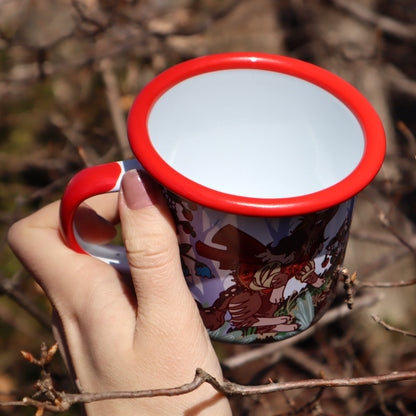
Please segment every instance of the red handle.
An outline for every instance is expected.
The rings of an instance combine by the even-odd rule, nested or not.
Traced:
[[[141,167],[137,160],[129,160],[127,161],[115,162],[107,164],[86,168],[75,175],[68,184],[61,201],[60,210],[61,231],[67,245],[76,252],[92,255],[108,263],[121,266],[123,268],[128,265],[125,255],[125,250],[121,247],[108,245],[102,246],[88,243],[82,240],[78,235],[74,225],[74,218],[77,207],[85,200],[93,196],[100,194],[119,191],[121,180],[125,172],[131,169],[137,169]]]

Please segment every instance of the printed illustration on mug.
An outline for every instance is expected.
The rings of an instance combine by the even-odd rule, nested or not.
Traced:
[[[284,339],[306,329],[320,317],[332,299],[331,293],[336,281],[336,268],[342,261],[348,236],[350,216],[344,214],[352,208],[352,202],[343,213],[339,213],[339,205],[323,211],[300,216],[289,224],[280,218],[278,230],[272,219],[264,219],[269,240],[265,243],[250,233],[247,224],[244,231],[237,225],[228,222],[234,217],[217,218],[208,210],[169,193],[169,203],[183,241],[187,234],[190,243],[181,243],[180,248],[183,270],[189,286],[196,300],[205,325],[213,339],[228,340],[234,342],[265,342]]]

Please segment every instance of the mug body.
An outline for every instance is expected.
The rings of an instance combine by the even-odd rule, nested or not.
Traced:
[[[322,211],[287,217],[252,217],[232,214],[204,207],[170,192],[165,192],[178,231],[179,243],[183,271],[189,287],[197,303],[205,325],[212,339],[236,343],[268,342],[281,340],[304,331],[317,321],[327,309],[334,298],[338,276],[338,267],[342,264],[347,243],[354,198]]]

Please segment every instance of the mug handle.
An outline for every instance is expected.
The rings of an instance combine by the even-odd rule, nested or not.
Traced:
[[[120,191],[121,180],[125,172],[134,169],[143,169],[138,160],[132,159],[95,166],[84,169],[75,175],[68,184],[62,197],[60,208],[60,214],[61,232],[66,243],[70,248],[79,253],[88,254],[101,260],[108,264],[112,265],[122,272],[127,272],[129,269],[125,248],[110,244],[104,245],[91,244],[81,239],[77,232],[74,222],[75,213],[77,208],[82,202],[90,197],[101,194]]]

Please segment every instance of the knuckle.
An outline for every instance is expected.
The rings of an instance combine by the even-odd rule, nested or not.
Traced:
[[[144,238],[142,239],[128,239],[124,242],[130,265],[137,269],[151,269],[164,267],[172,261],[174,253],[173,248],[165,241],[158,239],[149,238],[149,239]]]
[[[24,241],[24,237],[26,229],[25,223],[25,219],[23,219],[13,224],[9,229],[7,235],[7,240],[9,245],[13,251],[16,251],[19,246],[21,245],[22,241]]]

